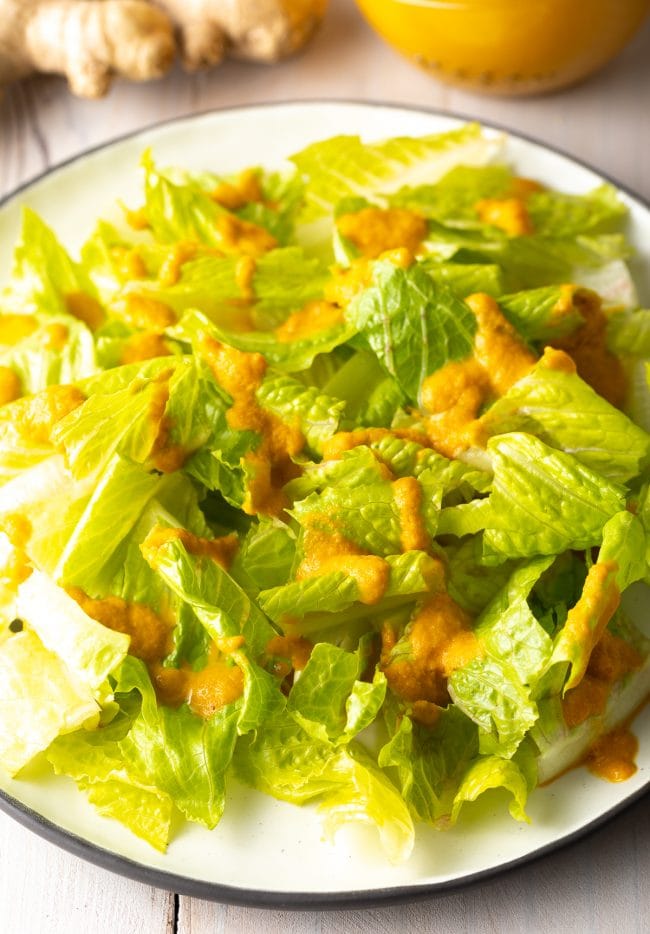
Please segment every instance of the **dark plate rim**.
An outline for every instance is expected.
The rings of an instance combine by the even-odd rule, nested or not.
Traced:
[[[512,869],[529,865],[558,850],[577,843],[647,796],[650,791],[650,778],[646,785],[576,830],[513,860],[451,880],[438,882],[341,892],[284,892],[242,888],[201,880],[166,872],[106,849],[60,826],[0,789],[0,809],[18,822],[44,839],[88,862],[133,880],[176,893],[222,903],[248,907],[290,910],[329,910],[383,906],[430,898],[489,880]],[[23,182],[0,198],[0,209],[46,178],[95,153],[158,129],[216,114],[267,108],[319,105],[344,105],[393,109],[478,123],[561,156],[616,186],[622,192],[650,212],[650,201],[592,164],[538,138],[501,124],[460,112],[405,104],[398,102],[344,98],[308,98],[283,101],[270,101],[202,110],[164,119],[111,138],[62,160]]]

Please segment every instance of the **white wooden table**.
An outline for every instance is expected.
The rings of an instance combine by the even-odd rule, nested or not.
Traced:
[[[332,0],[329,15],[319,35],[301,56],[272,68],[230,63],[207,75],[186,76],[178,70],[160,82],[143,85],[118,84],[103,102],[86,102],[71,98],[61,80],[37,78],[9,90],[0,104],[0,196],[55,163],[106,140],[163,119],[202,110],[264,101],[312,98],[379,100],[454,111],[530,134],[585,160],[650,200],[650,22],[617,61],[589,81],[564,93],[534,100],[501,100],[474,96],[434,83],[380,43],[363,23],[350,0]],[[168,934],[310,932],[472,932],[611,932],[637,934],[650,930],[650,801],[648,797],[585,840],[537,862],[471,888],[410,905],[333,913],[285,912],[223,906],[165,892],[121,878],[83,862],[36,837],[0,813],[0,930],[20,934]]]

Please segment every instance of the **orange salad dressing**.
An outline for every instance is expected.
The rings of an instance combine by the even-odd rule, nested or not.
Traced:
[[[122,348],[120,359],[121,364],[129,364],[172,354],[170,348],[160,333],[148,331],[140,331],[127,338]]]
[[[481,222],[499,228],[510,236],[521,236],[533,233],[533,225],[525,201],[520,197],[499,198],[489,198],[478,201],[475,208]]]
[[[315,300],[308,303],[302,308],[292,313],[275,331],[277,339],[282,342],[290,342],[309,338],[322,331],[330,329],[343,321],[343,312],[340,306],[326,301]]]
[[[613,405],[620,407],[624,404],[627,388],[627,381],[623,365],[618,357],[608,349],[606,339],[608,318],[603,310],[600,298],[597,294],[581,287],[574,291],[572,297],[574,305],[584,320],[584,324],[568,336],[551,342],[554,347],[564,350],[575,362],[578,374],[602,396]]]
[[[403,552],[414,550],[427,550],[430,544],[430,538],[426,528],[422,511],[422,486],[415,477],[406,476],[393,482],[392,487],[395,500],[399,512],[400,528],[400,544]]]
[[[299,475],[301,469],[291,460],[303,450],[305,440],[298,426],[286,424],[277,416],[259,405],[256,394],[263,380],[267,364],[262,354],[244,352],[205,337],[201,345],[200,352],[211,369],[219,385],[231,396],[233,403],[227,414],[228,425],[233,429],[254,431],[260,435],[260,443],[255,451],[246,455],[246,460],[253,473],[242,509],[247,513],[279,514],[287,504],[282,488],[289,480]]]
[[[135,248],[120,246],[115,246],[110,249],[111,258],[118,276],[123,280],[128,281],[135,279],[142,279],[147,277],[147,269],[143,259]]]
[[[128,324],[134,328],[160,333],[177,322],[176,314],[170,306],[158,300],[142,294],[128,293],[119,303],[116,310],[120,317]]]
[[[212,199],[230,211],[236,211],[244,207],[248,204],[263,201],[263,195],[258,174],[255,169],[247,169],[240,174],[237,179],[232,182],[222,181],[211,193]]]
[[[234,252],[255,257],[262,255],[278,245],[277,240],[264,228],[258,225],[229,214],[223,214],[218,218],[217,228],[222,238],[221,246],[227,252]]]
[[[526,347],[493,298],[482,292],[467,297],[466,302],[477,318],[477,326],[473,354],[462,361],[451,361],[423,381],[421,392],[422,407],[429,415],[425,422],[427,432],[435,448],[447,457],[455,457],[471,446],[485,444],[484,429],[478,419],[481,407],[492,397],[504,394],[510,386],[529,372],[536,360],[535,355]]]
[[[375,258],[388,251],[404,248],[414,254],[419,250],[423,241],[427,237],[428,227],[426,219],[415,212],[404,208],[395,208],[381,209],[368,207],[356,212],[342,215],[337,220],[337,227],[341,234],[353,243],[365,258]]]
[[[365,554],[361,548],[337,531],[332,522],[326,517],[312,516],[305,529],[304,546],[304,557],[296,573],[297,580],[339,571],[353,578],[358,588],[360,602],[370,606],[380,602],[387,587],[389,576],[389,567],[385,559],[375,555]]]
[[[156,567],[156,551],[170,541],[179,541],[189,553],[199,557],[206,556],[227,570],[238,547],[238,536],[234,533],[213,539],[208,539],[197,536],[185,529],[172,527],[156,527],[150,532],[141,546],[144,555],[152,566]]]
[[[300,671],[305,668],[313,649],[313,643],[303,637],[292,635],[278,635],[271,638],[266,647],[266,654],[274,659],[273,666],[273,673],[280,677],[286,677],[291,670]]]
[[[170,247],[161,264],[158,274],[158,280],[163,287],[170,287],[176,284],[180,280],[183,264],[194,258],[198,250],[198,246],[195,242],[189,241],[181,241]]]
[[[5,366],[0,366],[0,406],[18,399],[22,394],[22,387],[20,379],[12,368]]]
[[[229,662],[222,648],[234,651],[243,643],[241,637],[230,640],[221,640],[222,645],[212,644],[206,666],[201,671],[194,671],[187,665],[177,668],[166,667],[161,664],[163,658],[171,651],[173,626],[144,604],[129,602],[114,596],[94,600],[78,588],[69,588],[68,593],[89,616],[111,629],[130,636],[129,653],[146,662],[159,702],[169,706],[178,706],[186,702],[198,717],[209,718],[220,708],[238,699],[243,691],[243,673],[239,667]]]
[[[344,453],[358,446],[369,445],[380,441],[385,438],[391,437],[414,441],[424,446],[430,446],[429,437],[421,431],[409,428],[403,429],[375,428],[371,427],[338,432],[325,441],[323,447],[323,460],[333,460],[340,459]]]
[[[445,591],[439,591],[428,599],[411,622],[407,630],[408,644],[408,654],[390,657],[397,641],[396,634],[390,626],[383,626],[381,667],[393,692],[404,700],[412,702],[425,701],[439,706],[448,703],[447,678],[458,668],[467,664],[481,653],[481,647],[471,628],[472,619]]]
[[[611,782],[619,782],[627,780],[636,773],[637,769],[635,758],[638,751],[638,740],[627,727],[619,727],[602,736],[593,744],[586,757],[585,762],[589,771],[601,778]]]
[[[66,308],[69,314],[86,324],[90,330],[95,331],[104,323],[105,315],[101,305],[96,299],[83,292],[74,292],[65,294],[65,302]]]

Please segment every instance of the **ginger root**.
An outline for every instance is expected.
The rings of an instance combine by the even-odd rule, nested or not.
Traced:
[[[121,75],[133,80],[145,80],[162,76],[172,64],[176,49],[175,31],[178,35],[185,67],[189,70],[216,65],[227,55],[253,61],[273,62],[298,50],[309,38],[324,15],[328,0],[126,0],[0,0],[0,86],[22,78],[36,71],[65,75],[74,94],[86,97],[100,97],[107,92],[113,75]]]
[[[274,62],[295,52],[307,42],[324,16],[328,0],[156,0],[157,4],[169,12],[179,31],[184,65],[190,71],[218,64],[226,55],[251,61]]]
[[[0,85],[24,77],[35,71],[67,75],[71,90],[80,96],[99,97],[107,92],[112,74],[119,74],[134,80],[143,80],[161,76],[171,65],[175,52],[173,29],[167,16],[161,10],[142,0],[14,0],[0,0]]]

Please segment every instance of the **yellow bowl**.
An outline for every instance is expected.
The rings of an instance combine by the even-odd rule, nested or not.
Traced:
[[[574,83],[601,67],[618,53],[637,30],[650,10],[650,0],[355,0],[366,19],[389,44],[436,77],[453,84],[488,93],[512,95],[546,92]]]

